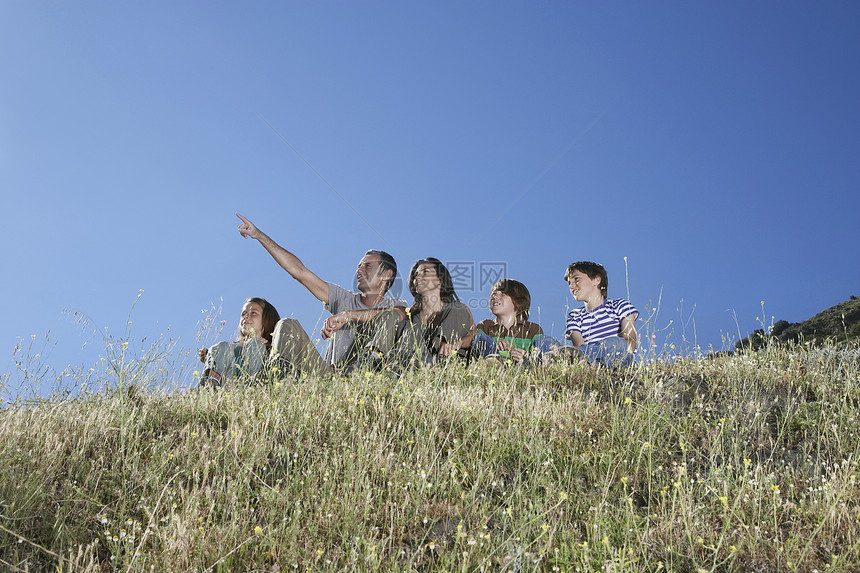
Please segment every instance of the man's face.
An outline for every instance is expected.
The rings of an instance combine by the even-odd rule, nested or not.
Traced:
[[[365,255],[359,262],[356,273],[356,284],[359,291],[363,293],[370,292],[383,292],[390,275],[390,271],[381,272],[380,267],[381,259],[379,255]]]

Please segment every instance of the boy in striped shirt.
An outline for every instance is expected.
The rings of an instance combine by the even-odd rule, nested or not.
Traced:
[[[584,302],[584,306],[570,312],[567,317],[565,335],[573,344],[576,353],[582,355],[592,364],[597,363],[612,367],[628,366],[632,363],[637,342],[635,322],[639,312],[626,299],[607,299],[608,276],[605,269],[602,265],[592,262],[582,261],[573,263],[567,268],[564,277],[575,300]]]

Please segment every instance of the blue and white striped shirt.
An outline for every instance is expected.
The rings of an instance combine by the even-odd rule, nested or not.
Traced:
[[[623,319],[628,316],[634,314],[638,316],[638,311],[626,299],[606,299],[603,304],[592,310],[581,307],[570,312],[567,317],[565,335],[569,339],[571,332],[579,332],[582,336],[585,343],[594,343],[611,337],[620,335],[620,326]]]

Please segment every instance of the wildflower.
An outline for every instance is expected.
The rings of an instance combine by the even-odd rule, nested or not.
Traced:
[[[255,534],[259,535],[262,531],[262,528],[258,525],[259,526],[255,526],[254,530]]]

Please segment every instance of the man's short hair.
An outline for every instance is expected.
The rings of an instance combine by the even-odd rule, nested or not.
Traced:
[[[392,270],[392,275],[385,287],[386,293],[391,287],[394,284],[397,273],[397,265],[395,259],[385,251],[372,249],[366,252],[364,256],[371,255],[376,255],[380,257],[380,272],[388,270]]]

